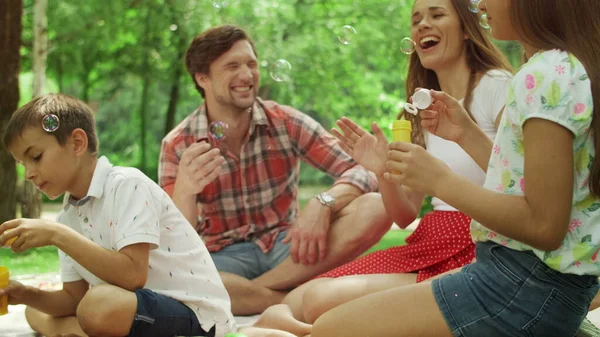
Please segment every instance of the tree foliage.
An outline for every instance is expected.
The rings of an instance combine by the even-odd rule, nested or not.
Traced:
[[[138,0],[104,1],[63,0],[48,2],[48,91],[60,91],[85,100],[96,112],[101,154],[109,157],[114,164],[138,167],[155,180],[160,142],[166,131],[179,122],[202,102],[184,67],[183,56],[186,48],[195,35],[212,26],[227,23],[237,24],[247,30],[256,42],[261,63],[261,95],[304,111],[330,129],[340,116],[349,116],[366,127],[375,120],[385,128],[391,123],[404,99],[404,81],[408,57],[400,51],[401,40],[409,35],[411,0],[226,0]],[[23,14],[22,81],[26,81],[31,68],[33,0],[26,0]],[[291,82],[277,82],[270,77],[269,68],[277,59],[285,59],[292,64]],[[357,31],[347,46],[338,40],[343,25],[351,25]],[[307,170],[300,178],[305,183],[326,182],[324,175]],[[511,44],[503,48],[517,61],[519,53]],[[214,1],[227,4],[220,8],[213,5]],[[24,93],[21,104],[32,95]]]

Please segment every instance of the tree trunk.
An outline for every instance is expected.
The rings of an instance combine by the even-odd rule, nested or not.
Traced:
[[[47,36],[47,0],[35,0],[34,11],[34,30],[33,53],[33,73],[34,77],[33,84],[33,98],[39,97],[44,93],[46,74],[47,50],[48,43]],[[24,218],[40,218],[42,207],[42,195],[31,182],[24,182],[21,203],[21,213]]]
[[[47,0],[35,0],[34,11],[34,31],[33,54],[33,71],[34,75],[33,88],[33,98],[40,96],[44,93],[44,88],[46,76],[47,51],[48,46],[47,31]]]
[[[166,118],[164,134],[165,135],[173,129],[175,125],[175,117],[179,95],[180,86],[182,71],[182,65],[178,62],[174,67],[173,76],[168,107]],[[177,61],[181,59],[183,53],[182,52],[178,54]]]
[[[4,132],[6,125],[12,114],[17,108],[19,100],[19,92],[18,81],[20,62],[21,30],[22,30],[21,21],[23,5],[21,0],[12,0],[8,1],[0,1],[0,132]],[[0,186],[3,186],[0,190],[0,222],[16,218],[16,182],[17,178],[15,161],[11,155],[5,150],[3,146],[0,146]]]
[[[146,120],[148,112],[148,105],[149,93],[151,82],[150,55],[150,44],[151,36],[150,38],[151,13],[152,9],[148,8],[145,25],[144,40],[144,45],[146,49],[143,56],[142,65],[142,90],[139,115],[140,113],[140,149],[141,155],[139,169],[148,175],[147,168],[147,140]]]
[[[186,41],[184,28],[181,25],[173,35],[172,41],[173,45],[177,47],[177,56],[173,65],[172,83],[171,85],[170,96],[165,124],[164,135],[170,132],[175,127],[175,116],[179,97],[179,93],[181,82],[181,78],[183,71],[183,61],[186,48]],[[177,16],[173,15],[173,22],[177,22]],[[173,9],[173,14],[177,13]]]

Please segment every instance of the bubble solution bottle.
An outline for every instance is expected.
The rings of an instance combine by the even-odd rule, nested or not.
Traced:
[[[412,125],[411,121],[403,119],[395,120],[392,125],[392,142],[402,142],[411,143]],[[396,171],[391,171],[391,173],[396,174],[401,173]]]
[[[4,288],[8,286],[10,273],[8,268],[4,266],[0,266],[0,288]],[[8,314],[8,297],[9,296],[5,295],[0,297],[0,315],[4,315]]]
[[[403,119],[395,120],[392,125],[392,138],[393,142],[404,142],[411,143],[412,125],[411,121]]]

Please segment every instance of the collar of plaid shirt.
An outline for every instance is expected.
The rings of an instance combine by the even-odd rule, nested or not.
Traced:
[[[262,99],[257,97],[256,101],[251,108],[251,112],[252,118],[250,122],[248,136],[251,137],[254,133],[257,126],[267,127],[267,129],[271,126],[264,110]],[[196,142],[206,141],[211,142],[213,137],[209,137],[208,132],[209,125],[208,120],[208,113],[207,107],[205,102],[199,109],[197,116],[198,116],[197,125]]]

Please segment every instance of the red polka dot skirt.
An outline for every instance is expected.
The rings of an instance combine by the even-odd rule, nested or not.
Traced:
[[[417,283],[447,271],[461,267],[471,262],[475,256],[475,246],[470,235],[470,218],[461,212],[455,211],[433,211],[424,216],[419,223],[417,229],[406,239],[407,245],[395,247],[371,253],[316,277],[329,277],[334,278],[351,275],[407,273],[417,273]]]

